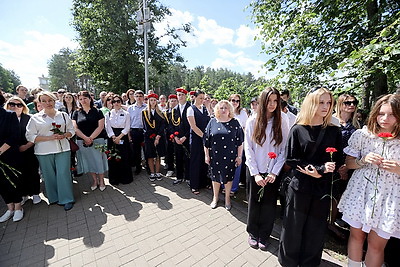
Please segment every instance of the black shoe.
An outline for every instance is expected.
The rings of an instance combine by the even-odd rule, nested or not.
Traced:
[[[178,179],[174,181],[173,184],[173,185],[177,185],[182,183],[183,181],[183,179]]]
[[[75,204],[71,202],[64,205],[64,210],[67,211],[72,209],[74,205]]]

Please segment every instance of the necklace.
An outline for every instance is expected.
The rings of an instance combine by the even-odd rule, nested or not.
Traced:
[[[171,121],[173,125],[174,126],[178,126],[180,123],[181,118],[179,116],[178,118],[175,122],[174,115],[174,110],[176,109],[172,109],[171,114]]]
[[[154,119],[153,123],[151,123],[148,117],[148,113],[145,109],[144,112],[144,116],[147,123],[150,127],[154,129],[156,125],[155,121]]]

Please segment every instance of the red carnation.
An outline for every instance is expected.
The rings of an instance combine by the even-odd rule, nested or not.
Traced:
[[[173,133],[175,134],[173,135],[178,136],[179,134],[179,132],[177,131]]]
[[[387,132],[381,132],[383,133],[379,133],[378,136],[378,137],[385,138],[392,138],[393,136],[391,133]]]
[[[56,123],[54,122],[53,121],[52,126],[56,126]]]
[[[103,153],[108,154],[110,154],[110,152],[111,151],[107,150]]]
[[[337,149],[333,147],[327,147],[326,150],[327,153],[332,153],[337,152]]]
[[[149,136],[150,139],[154,139],[156,137],[156,133],[155,135],[154,133]]]
[[[270,152],[269,151],[268,156],[270,159],[274,159],[278,157],[277,156],[276,153],[272,152]]]
[[[61,128],[61,125],[57,124],[56,127],[57,128]]]
[[[171,142],[174,138],[174,134],[171,134],[170,137]]]

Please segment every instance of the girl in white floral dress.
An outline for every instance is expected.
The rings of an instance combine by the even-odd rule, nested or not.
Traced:
[[[353,174],[339,204],[339,209],[343,214],[343,220],[351,225],[348,246],[349,266],[362,266],[363,248],[364,242],[368,234],[368,248],[365,258],[365,266],[382,266],[384,257],[384,249],[390,237],[400,238],[400,108],[400,95],[389,94],[382,97],[377,101],[371,112],[367,125],[362,129],[356,131],[350,138],[348,144],[344,151],[347,155],[346,164],[349,169],[355,169]],[[384,137],[389,135],[393,137]]]

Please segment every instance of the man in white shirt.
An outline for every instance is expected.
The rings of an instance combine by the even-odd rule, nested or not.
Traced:
[[[133,164],[136,168],[135,173],[137,175],[141,172],[142,168],[141,163],[141,153],[142,147],[141,145],[144,141],[144,137],[142,117],[142,111],[146,108],[146,104],[144,102],[144,93],[140,90],[136,90],[134,96],[136,103],[128,107],[127,111],[129,112],[130,116],[130,141],[132,145],[133,155]]]

